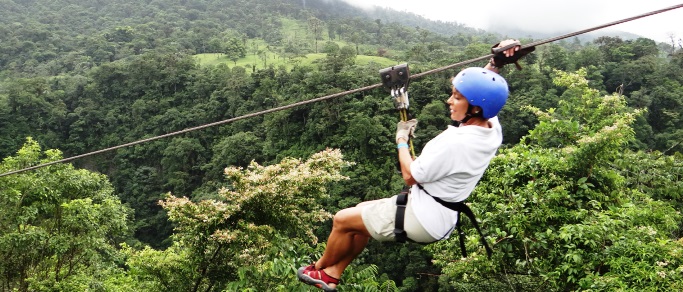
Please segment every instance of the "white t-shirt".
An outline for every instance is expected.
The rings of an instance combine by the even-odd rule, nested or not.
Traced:
[[[488,166],[502,142],[502,129],[497,117],[489,119],[492,128],[473,126],[465,126],[457,127],[451,126],[426,144],[420,156],[413,161],[410,168],[413,177],[431,195],[442,199],[448,202],[458,202],[467,199]],[[421,190],[414,184],[411,190],[411,205],[418,220],[428,233],[436,239],[447,239],[457,222],[457,213],[443,206]]]

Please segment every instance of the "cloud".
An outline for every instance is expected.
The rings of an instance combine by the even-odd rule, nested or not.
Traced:
[[[352,5],[366,9],[370,9],[375,6],[387,7],[399,11],[405,11],[414,13],[430,19],[461,23],[471,27],[494,31],[501,28],[508,30],[519,30],[545,33],[572,32],[604,24],[656,10],[670,7],[676,5],[680,5],[679,0],[665,0],[651,1],[631,0],[611,1],[577,0],[563,2],[542,0],[524,0],[512,1],[492,0],[486,1],[398,0],[342,0]],[[671,33],[683,38],[683,27],[678,24],[683,17],[683,8],[678,9],[617,25],[609,29],[630,32],[660,41],[665,41]]]
[[[346,2],[356,7],[358,7],[367,10],[372,9],[376,6],[384,7],[386,5],[383,5],[382,1],[375,1],[355,0],[343,0],[341,1]]]
[[[565,4],[561,5],[554,1],[519,1],[520,5],[512,5],[503,9],[492,9],[488,17],[487,29],[502,27],[507,27],[517,29],[547,33],[551,33],[561,31],[572,31],[586,28],[592,24],[599,23],[604,14],[603,7],[594,5],[590,9],[586,9],[592,1],[580,0],[573,0],[569,6]]]

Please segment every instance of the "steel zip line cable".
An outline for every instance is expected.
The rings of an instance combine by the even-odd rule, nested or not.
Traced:
[[[369,90],[384,86],[380,83],[347,91],[295,103],[285,106],[270,109],[212,123],[186,129],[128,143],[75,156],[18,170],[8,172],[0,174],[0,177],[16,174],[45,167],[56,164],[63,163],[94,155],[144,143],[160,139],[178,135],[214,126],[226,124],[245,119],[309,104]],[[642,18],[683,7],[683,3],[673,6],[631,17],[597,26],[567,34],[523,45],[522,48],[537,46],[604,28]],[[411,76],[410,79],[414,79],[440,72],[460,66],[483,60],[487,60],[495,55],[492,54],[487,55],[427,71],[417,74]]]

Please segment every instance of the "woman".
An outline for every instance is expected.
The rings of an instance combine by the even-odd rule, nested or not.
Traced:
[[[502,130],[496,116],[505,104],[508,94],[507,82],[498,74],[499,67],[510,62],[501,62],[493,59],[483,68],[466,68],[452,79],[452,94],[447,100],[450,110],[450,118],[459,123],[458,127],[451,126],[426,144],[420,156],[413,160],[407,143],[415,128],[417,120],[403,121],[398,124],[396,138],[400,166],[405,183],[412,187],[405,212],[404,229],[409,239],[416,242],[428,243],[448,238],[456,225],[458,213],[441,205],[432,197],[437,197],[447,202],[459,202],[467,198],[481,177],[502,142]],[[297,275],[301,281],[327,291],[334,291],[344,270],[363,250],[371,237],[380,241],[395,241],[394,230],[396,210],[396,195],[394,197],[361,203],[356,206],[339,211],[334,217],[332,230],[322,257],[315,263],[299,269]],[[512,57],[521,46],[517,45],[502,52],[507,57]],[[518,42],[506,39],[497,46],[501,48]]]

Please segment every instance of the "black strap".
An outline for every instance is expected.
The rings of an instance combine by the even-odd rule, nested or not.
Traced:
[[[488,257],[490,258],[492,254],[492,250],[489,246],[472,210],[463,202],[447,202],[437,197],[435,197],[430,194],[424,189],[422,185],[418,184],[418,187],[427,194],[431,196],[432,198],[443,206],[452,210],[466,215],[472,223],[479,234],[481,243],[484,245]],[[465,246],[465,235],[462,231],[460,227],[460,217],[459,215],[456,224],[457,231],[459,234],[460,245],[463,257],[467,257]]]
[[[458,216],[457,222],[456,223],[456,227],[458,234],[459,238],[459,242],[463,258],[465,258],[467,257],[467,253],[466,249],[465,242],[466,237],[464,232],[462,230],[460,223],[461,216]]]
[[[396,202],[397,208],[395,220],[395,228],[394,230],[395,240],[400,243],[405,243],[407,239],[407,234],[404,228],[405,210],[407,205],[409,192],[408,191],[408,186],[397,196]]]

